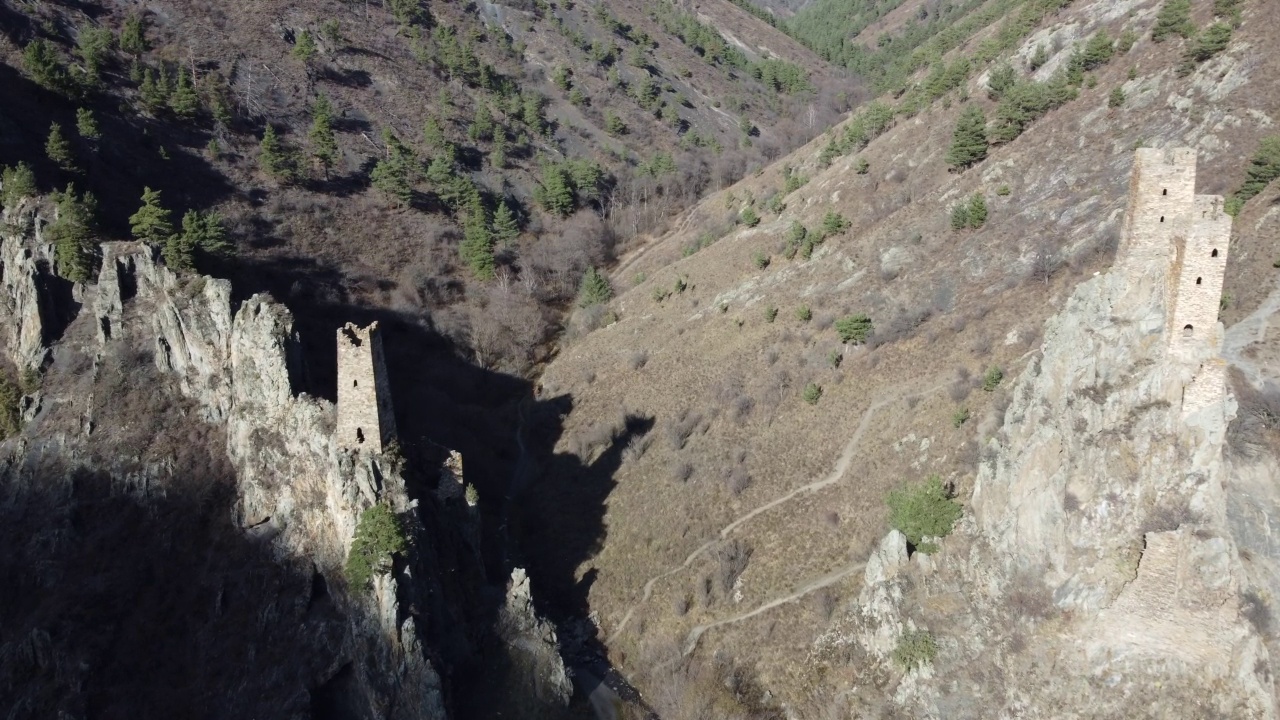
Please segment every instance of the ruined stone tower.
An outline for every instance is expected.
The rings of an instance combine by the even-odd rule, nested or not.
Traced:
[[[1225,391],[1225,364],[1219,356],[1222,339],[1218,319],[1232,219],[1223,212],[1221,196],[1195,195],[1196,151],[1190,148],[1162,149],[1142,148],[1137,151],[1131,180],[1128,211],[1119,254],[1122,263],[1132,272],[1163,265],[1167,270],[1165,281],[1165,340],[1170,355],[1194,369],[1191,380],[1184,386],[1183,409],[1184,417],[1220,399]]]
[[[348,323],[337,332],[337,358],[338,380],[337,405],[337,440],[340,447],[348,449],[363,449],[381,453],[395,435],[395,423],[388,385],[380,333],[377,321],[364,328]]]

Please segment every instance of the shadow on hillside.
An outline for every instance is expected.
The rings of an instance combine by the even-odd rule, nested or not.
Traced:
[[[463,454],[465,479],[479,492],[480,546],[484,575],[467,579],[478,587],[455,587],[428,614],[431,639],[457,651],[448,656],[459,717],[494,717],[510,699],[495,691],[493,672],[504,660],[482,655],[496,644],[484,640],[494,626],[512,568],[526,567],[539,613],[557,624],[567,664],[591,666],[599,676],[619,677],[607,667],[603,645],[579,632],[588,614],[588,582],[578,582],[574,571],[597,554],[605,539],[604,511],[629,440],[652,429],[652,419],[631,417],[598,457],[586,465],[575,455],[555,452],[572,398],[535,399],[531,381],[476,366],[459,357],[455,347],[422,317],[357,304],[340,295],[345,284],[341,272],[304,258],[243,263],[227,269],[236,279],[236,302],[255,292],[268,292],[292,309],[305,360],[299,390],[332,400],[336,397],[336,330],[349,321],[362,326],[377,321],[381,330],[399,438],[411,466],[422,471],[408,476],[410,495],[418,499],[425,515],[435,512],[445,519],[458,517],[457,511],[435,497],[437,478],[431,470],[444,460],[447,447]],[[446,573],[465,572],[465,551],[430,571]],[[470,627],[466,638],[446,637],[458,627]],[[579,697],[570,713],[585,713],[585,699]],[[439,526],[439,520],[423,517],[425,527]]]
[[[203,717],[286,717],[304,709],[308,686],[333,673],[343,620],[321,577],[305,564],[281,564],[269,543],[233,524],[234,479],[215,471],[175,473],[175,478],[140,480],[89,471],[58,459],[57,448],[50,448],[0,483],[0,677],[0,704],[11,718],[88,717],[190,717],[195,707]]]
[[[38,86],[10,66],[0,62],[0,125],[5,131],[0,144],[0,165],[13,165],[22,160],[32,166],[42,191],[59,190],[72,182],[78,191],[90,191],[98,201],[97,221],[109,235],[128,237],[128,217],[138,209],[144,186],[149,182],[156,186],[156,178],[163,178],[163,204],[171,208],[209,208],[233,193],[232,185],[192,148],[203,148],[211,135],[198,126],[134,115],[123,115],[109,97],[91,97],[75,102]],[[45,156],[44,148],[52,123],[60,123],[64,136],[71,142],[78,172],[63,171]],[[91,142],[77,136],[76,110],[81,106],[93,111],[101,132],[101,141]]]

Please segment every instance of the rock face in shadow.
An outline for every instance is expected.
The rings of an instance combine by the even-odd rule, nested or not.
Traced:
[[[301,345],[290,311],[262,293],[235,303],[229,281],[170,272],[153,248],[137,243],[104,243],[98,283],[74,286],[77,312],[49,345],[47,297],[39,292],[42,250],[31,250],[29,236],[3,237],[4,277],[0,290],[0,321],[5,349],[14,366],[44,370],[43,391],[23,433],[0,444],[0,522],[9,521],[1,540],[12,591],[0,594],[0,706],[24,708],[14,717],[47,717],[59,710],[73,717],[183,715],[176,698],[225,717],[446,718],[451,703],[447,677],[461,663],[479,663],[484,637],[501,638],[496,650],[521,671],[495,678],[523,708],[564,708],[572,691],[553,630],[534,614],[527,581],[516,585],[506,608],[488,598],[473,514],[447,511],[433,495],[409,486],[438,470],[414,467],[394,443],[383,452],[345,450],[334,439],[334,403],[297,392]],[[378,502],[391,506],[407,530],[409,548],[365,589],[349,587],[342,570],[362,512]],[[154,657],[170,670],[151,674],[187,691],[176,695],[147,684],[146,655],[139,646],[114,647],[109,637],[130,633],[151,639]],[[87,596],[94,609],[61,623],[38,608],[69,607]],[[27,542],[52,526],[52,545]],[[171,628],[168,636],[143,630],[148,625]]]

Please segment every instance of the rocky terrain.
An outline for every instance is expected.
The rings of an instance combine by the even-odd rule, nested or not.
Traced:
[[[841,28],[870,53],[826,53],[803,24],[834,6],[786,2],[421,4],[73,6],[0,2],[0,165],[6,166],[0,244],[0,572],[0,705],[6,717],[206,716],[351,718],[628,717],[1274,717],[1279,564],[1269,528],[1280,507],[1280,347],[1269,325],[1280,306],[1280,187],[1264,178],[1280,105],[1274,7],[1254,0],[1193,3],[1177,27],[1158,0],[855,3]],[[1194,193],[1225,196],[1233,215],[1222,290],[1195,305],[1197,345],[1187,345],[1176,293],[1193,237],[1136,252],[1134,169],[1181,146],[1194,158]],[[383,453],[338,438],[336,329],[379,322],[385,383],[398,431]],[[235,254],[200,245],[188,261],[137,219],[142,184],[160,186],[167,206],[220,213]],[[100,26],[116,33],[100,85],[80,95],[40,72],[39,39],[68,73],[87,72],[83,37]],[[174,106],[154,107],[134,69],[199,75],[200,108],[188,123]],[[68,182],[99,196],[82,275],[68,259]],[[336,104],[337,155],[330,166],[313,153],[315,101],[321,91]],[[270,126],[307,158],[301,177],[279,177],[260,138]],[[404,200],[379,180],[402,151],[422,167]],[[984,112],[982,155],[956,160],[961,128],[976,109]],[[948,520],[922,533],[899,509],[920,494]],[[50,121],[77,128],[70,161],[46,135]],[[591,162],[603,175],[556,203],[556,178],[579,182]],[[511,143],[498,163],[481,107]],[[500,241],[499,205],[515,210],[515,235]],[[146,48],[124,42],[133,19],[145,18]],[[230,122],[215,117],[220,81],[233,101]],[[1169,212],[1171,224],[1191,223],[1201,199]],[[90,108],[104,134],[92,140],[77,121]],[[13,171],[19,160],[35,168],[30,188]],[[1218,24],[1229,39],[1200,52]]]

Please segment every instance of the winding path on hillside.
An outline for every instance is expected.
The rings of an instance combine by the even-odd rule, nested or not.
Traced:
[[[799,487],[738,517],[725,526],[712,538],[692,551],[681,564],[649,579],[643,586],[642,597],[627,610],[617,627],[605,642],[610,644],[622,633],[638,609],[649,600],[657,583],[666,578],[688,569],[697,558],[725,539],[736,529],[750,520],[803,494],[816,492],[839,482],[850,466],[863,436],[870,425],[871,420],[880,409],[904,399],[912,383],[901,383],[889,391],[887,396],[867,406],[855,431],[848,441],[831,472],[821,479]],[[712,624],[696,631],[698,635],[710,627],[729,622],[735,622],[789,601],[806,593],[797,590],[798,594],[770,602],[746,615]],[[950,382],[946,381],[930,387],[921,394],[927,395],[945,388]],[[811,590],[826,585],[815,585]],[[823,580],[833,577],[829,574]]]
[[[866,565],[866,561],[859,561],[804,584],[788,595],[771,600],[748,612],[695,627],[689,632],[682,655],[686,656],[692,653],[704,632],[714,628],[746,620],[772,609],[798,599],[816,590],[832,585],[848,576],[863,571]]]

